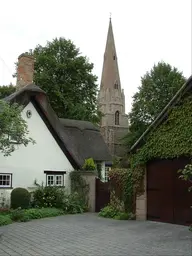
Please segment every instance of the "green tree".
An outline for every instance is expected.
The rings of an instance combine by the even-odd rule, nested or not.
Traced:
[[[4,86],[0,86],[0,99],[2,99],[6,97],[15,92],[16,88],[16,87],[11,84],[9,86],[5,86],[4,84]]]
[[[60,118],[65,118],[91,121],[95,123],[99,122],[101,115],[97,109],[97,77],[92,74],[93,64],[89,62],[87,58],[81,55],[79,49],[69,40],[62,38],[56,38],[51,42],[47,42],[45,47],[38,45],[31,53],[35,56],[35,61],[34,82],[46,92],[49,98],[52,107]]]
[[[10,155],[16,148],[18,144],[22,145],[27,146],[29,142],[35,143],[35,142],[32,138],[28,137],[28,130],[27,125],[25,121],[21,116],[21,114],[22,108],[16,104],[11,105],[2,100],[0,100],[0,152],[4,154],[6,156]]]
[[[133,97],[133,102],[131,111],[129,114],[129,121],[130,123],[129,132],[124,139],[124,143],[130,148],[149,126],[168,103],[180,88],[186,81],[186,79],[181,72],[178,71],[178,69],[164,62],[159,62],[158,64],[153,66],[154,67],[141,78],[141,85],[138,90]]]

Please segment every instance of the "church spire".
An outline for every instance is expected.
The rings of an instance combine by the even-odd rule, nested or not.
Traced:
[[[111,17],[110,15],[109,24],[107,38],[104,56],[103,68],[102,72],[101,83],[100,87],[105,89],[109,88],[114,89],[121,89],[119,72],[118,67],[117,57],[116,52],[115,43],[112,25]]]
[[[103,115],[102,116],[100,126],[101,133],[110,151],[113,156],[118,156],[122,157],[126,152],[126,150],[122,144],[121,138],[122,138],[127,134],[128,130],[128,123],[127,116],[125,113],[125,98],[123,90],[121,90],[120,78],[119,74],[117,58],[114,38],[111,18],[110,16],[106,45],[105,49],[103,67],[101,81],[100,90],[98,96],[98,103],[99,109]]]

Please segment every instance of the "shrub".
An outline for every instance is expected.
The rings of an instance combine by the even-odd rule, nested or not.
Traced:
[[[37,208],[35,209],[29,209],[25,210],[25,214],[24,212],[25,217],[29,219],[29,220],[32,219],[38,219],[42,218],[51,217],[62,215],[63,215],[64,212],[62,210],[54,208],[43,208],[39,209]]]
[[[74,171],[70,173],[71,185],[71,190],[72,194],[70,198],[73,202],[73,200],[78,200],[78,202],[85,211],[88,209],[88,202],[89,186],[86,182],[86,181],[82,176],[81,171]]]
[[[23,209],[25,209],[29,207],[30,201],[30,196],[31,198],[29,191],[24,188],[16,188],[12,190],[11,195],[11,208],[16,209],[20,207]]]
[[[38,185],[37,189],[33,192],[33,197],[32,206],[35,207],[51,207],[62,208],[63,204],[63,199],[65,195],[64,190],[63,188],[47,186],[46,187]]]
[[[14,210],[12,210],[10,216],[11,220],[17,222],[25,222],[29,220],[27,217],[26,215],[25,217],[25,210],[20,208]]]
[[[118,220],[131,220],[135,218],[134,214],[130,213],[122,212],[117,209],[111,205],[109,205],[105,207],[99,212],[99,216],[107,218],[112,218]]]
[[[0,215],[6,215],[10,213],[10,209],[8,208],[0,208]]]
[[[59,216],[64,214],[64,211],[56,208],[43,208],[23,209],[19,208],[14,210],[13,210],[7,215],[0,215],[0,226],[7,225],[12,223],[12,221],[17,222],[25,222],[34,219],[38,219],[42,218]]]
[[[69,195],[64,198],[63,205],[63,209],[65,212],[66,213],[72,214],[81,213],[85,212],[87,209],[87,208],[82,197],[77,193],[73,193]]]
[[[134,214],[130,213],[120,212],[114,217],[114,219],[119,220],[131,220],[135,219],[135,218]]]
[[[117,214],[118,213],[117,208],[116,210],[113,206],[109,205],[107,206],[100,210],[102,211],[99,212],[99,216],[100,216],[108,218],[114,218]]]
[[[7,225],[12,223],[12,221],[9,215],[0,215],[0,226]]]
[[[62,210],[55,208],[35,208],[23,210],[23,209],[18,208],[18,209],[12,211],[10,217],[12,221],[19,222],[25,222],[34,219],[39,219],[48,217],[52,217],[56,216],[63,215],[64,212]]]
[[[96,170],[96,164],[94,162],[93,158],[87,158],[89,159],[85,159],[85,162],[82,168],[84,170],[88,171],[92,171]]]

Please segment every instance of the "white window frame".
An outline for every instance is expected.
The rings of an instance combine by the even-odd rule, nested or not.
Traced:
[[[54,186],[54,182],[55,184],[54,179],[54,175],[50,174],[51,175],[46,175],[47,181],[47,186]],[[53,177],[53,184],[49,184],[49,177]]]
[[[3,181],[3,179],[1,179],[1,176],[8,176],[9,178],[9,185],[1,185],[0,183],[0,188],[11,188],[12,186],[12,173],[0,173],[0,181]]]
[[[54,186],[63,187],[64,185],[64,174],[47,174],[46,177],[47,180],[46,181],[47,186]],[[53,177],[53,184],[49,184],[48,181],[49,177]],[[61,184],[56,184],[57,177],[61,177]]]
[[[109,175],[108,174],[111,168],[109,167],[105,167],[104,181],[107,182],[108,182],[109,178]]]
[[[58,174],[56,175],[55,176],[55,186],[63,186],[64,184],[63,185],[64,175]],[[61,177],[61,184],[57,184],[56,185],[57,177]]]

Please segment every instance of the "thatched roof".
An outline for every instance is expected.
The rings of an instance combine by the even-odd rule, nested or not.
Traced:
[[[71,163],[74,168],[80,168],[84,163],[85,159],[92,157],[96,161],[111,161],[112,159],[110,154],[98,127],[94,126],[91,122],[75,120],[65,119],[59,119],[50,105],[49,100],[45,92],[37,86],[32,84],[26,86],[18,91],[5,98],[5,100],[12,103],[16,102],[25,106],[31,101],[50,131],[65,154]]]

